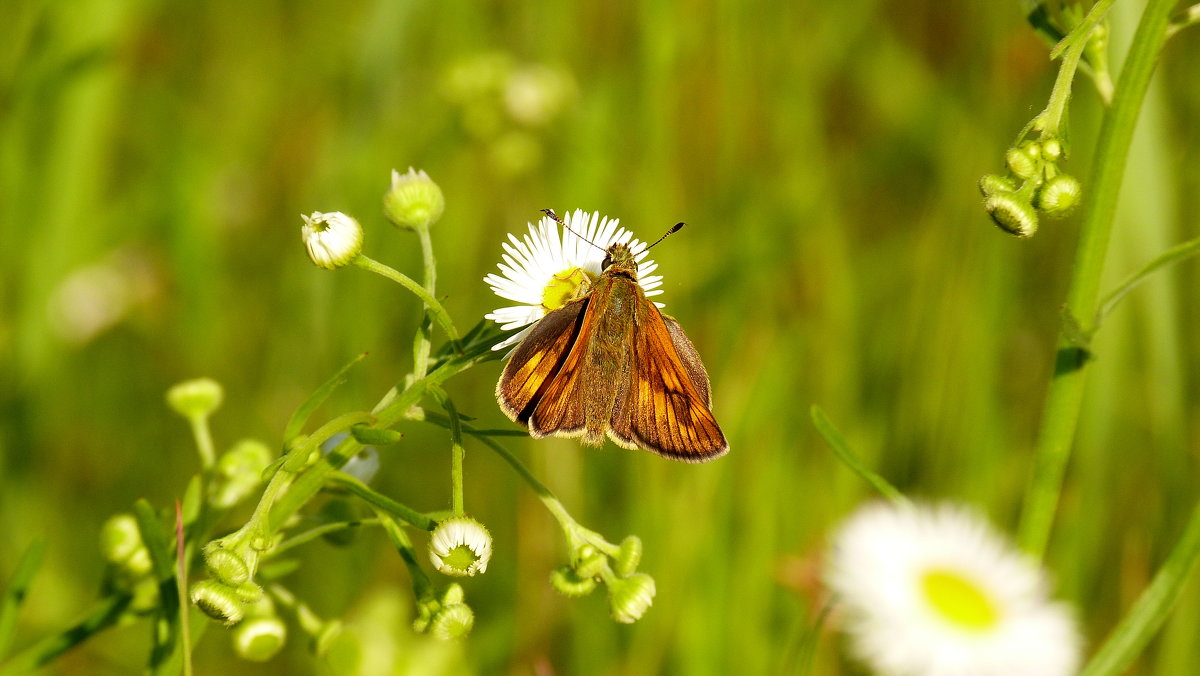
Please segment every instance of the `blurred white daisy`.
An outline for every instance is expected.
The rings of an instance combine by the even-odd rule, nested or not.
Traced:
[[[1069,607],[1049,600],[1043,571],[1011,546],[987,522],[968,510],[948,505],[936,506],[876,504],[859,509],[836,533],[823,577],[845,614],[844,625],[853,653],[878,674],[893,676],[1015,675],[1052,676],[1076,673],[1082,643]]]
[[[484,280],[498,296],[519,304],[498,309],[484,316],[508,330],[532,324],[570,300],[582,296],[599,276],[607,247],[615,243],[627,244],[638,262],[638,281],[648,297],[661,294],[662,275],[650,275],[658,265],[647,258],[646,243],[633,237],[631,232],[619,226],[619,220],[576,210],[563,217],[570,230],[563,229],[548,215],[529,227],[529,232],[522,240],[511,234],[508,241],[502,244],[504,251],[499,267],[501,274],[488,274]],[[527,329],[494,346],[494,350],[504,349],[520,341],[528,333]]]

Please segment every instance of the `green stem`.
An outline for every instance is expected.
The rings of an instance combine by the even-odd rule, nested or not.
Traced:
[[[1106,113],[1098,138],[1092,182],[1092,199],[1087,202],[1067,299],[1067,309],[1077,317],[1095,317],[1101,274],[1111,235],[1118,195],[1136,122],[1152,74],[1165,38],[1165,27],[1175,0],[1148,0],[1119,79],[1112,106]],[[1084,351],[1060,334],[1054,371],[1044,407],[1043,420],[1037,443],[1035,464],[1025,499],[1018,541],[1027,552],[1040,559],[1044,553],[1055,511],[1083,397],[1087,359]]]
[[[1098,327],[1103,318],[1132,290],[1154,272],[1161,268],[1181,261],[1200,252],[1200,236],[1175,246],[1151,260],[1147,265],[1124,281],[1113,291],[1107,295],[1101,304],[1093,323],[1093,330]]]
[[[272,559],[280,557],[284,552],[307,543],[325,535],[343,530],[355,529],[371,525],[379,525],[379,519],[368,518],[351,521],[343,521],[319,525],[285,540],[265,554],[264,559]]]
[[[377,514],[384,528],[408,569],[413,583],[414,595],[419,601],[433,593],[434,585],[418,562],[416,553],[409,538],[401,526],[394,521],[390,516],[377,510]]]
[[[1132,608],[1081,672],[1081,676],[1096,676],[1121,674],[1125,671],[1162,625],[1174,604],[1200,553],[1200,503],[1194,509],[1184,533],[1180,540],[1149,586],[1145,589]]]
[[[448,427],[451,437],[451,509],[454,516],[464,516],[463,477],[463,469],[465,450],[462,439],[462,424],[452,401],[442,388],[437,387],[430,389],[446,411],[448,418]]]
[[[16,630],[17,615],[32,583],[34,577],[41,565],[46,547],[46,540],[39,539],[33,541],[22,555],[0,601],[0,659],[6,655]]]
[[[386,496],[371,489],[357,478],[341,472],[334,472],[331,476],[329,481],[331,485],[343,488],[362,499],[378,511],[386,512],[391,517],[401,519],[410,524],[425,531],[431,531],[438,525],[432,519]]]
[[[361,268],[378,274],[399,284],[420,298],[425,305],[428,312],[452,341],[459,341],[459,335],[448,313],[439,301],[427,290],[407,276],[386,265],[361,254],[353,260],[353,264]]]
[[[1101,0],[1094,5],[1081,23],[1051,51],[1050,58],[1055,59],[1065,49],[1059,71],[1046,109],[1035,120],[1042,122],[1035,127],[1040,128],[1043,137],[1056,137],[1069,99],[1076,71],[1080,60],[1091,39],[1094,28],[1104,17],[1114,0]]]
[[[206,472],[212,468],[215,463],[215,448],[208,422],[208,413],[190,417],[189,421],[201,461],[202,469]]]
[[[905,496],[880,475],[868,469],[853,452],[838,430],[819,407],[813,405],[810,409],[810,414],[816,428],[844,464],[894,504],[902,504],[907,502]]]
[[[414,378],[422,377],[428,372],[429,358],[431,349],[430,330],[430,313],[426,313],[417,331],[414,342]],[[415,229],[421,245],[424,272],[423,276],[424,288],[431,297],[436,297],[436,262],[434,256],[429,227],[425,225]],[[458,336],[452,336],[456,341]]]

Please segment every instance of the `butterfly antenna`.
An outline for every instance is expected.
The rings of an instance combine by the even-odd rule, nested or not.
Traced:
[[[606,250],[575,231],[551,209],[542,209],[541,211],[559,224],[564,228],[574,234],[580,239],[590,244],[594,247],[602,251]]]
[[[678,231],[687,224],[683,222],[679,222],[673,226],[657,240],[652,244],[645,249],[648,250],[664,240],[670,235]]]

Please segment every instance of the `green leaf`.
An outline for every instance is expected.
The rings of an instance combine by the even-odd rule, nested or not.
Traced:
[[[147,548],[153,563],[155,577],[160,583],[174,577],[174,553],[169,544],[171,539],[152,505],[144,499],[139,499],[134,505],[134,514],[137,519],[143,542]]]
[[[866,481],[882,495],[895,503],[904,503],[906,499],[901,492],[894,487],[881,476],[866,468],[850,448],[840,433],[819,407],[813,405],[810,409],[811,416],[815,426],[838,457],[846,466]]]
[[[190,526],[200,515],[203,503],[203,484],[199,475],[194,475],[191,479],[185,492],[181,505],[182,515],[182,519],[185,526]]]
[[[298,435],[314,410],[319,406],[347,379],[349,370],[368,355],[364,352],[356,356],[316,390],[296,409],[284,429],[283,438],[290,439]]]
[[[42,563],[47,543],[42,539],[36,539],[25,550],[0,601],[0,659],[6,654],[15,632],[17,614],[22,604],[34,576]]]

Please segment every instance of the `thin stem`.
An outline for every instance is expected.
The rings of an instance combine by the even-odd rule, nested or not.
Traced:
[[[1189,257],[1200,253],[1200,236],[1175,246],[1151,260],[1147,265],[1124,281],[1113,291],[1107,295],[1101,304],[1093,324],[1093,329],[1098,326],[1104,317],[1132,290],[1154,272],[1165,266],[1179,262]]]
[[[97,633],[115,624],[122,615],[132,599],[128,593],[105,597],[84,620],[58,634],[45,638],[19,653],[0,669],[0,674],[12,674],[25,673],[48,663],[77,645],[87,640]]]
[[[208,422],[208,413],[189,417],[189,422],[201,461],[202,469],[206,472],[212,468],[215,463],[215,448]]]
[[[193,670],[191,655],[191,642],[189,617],[190,605],[187,597],[188,573],[185,552],[186,544],[181,503],[176,499],[175,506],[176,518],[175,522],[176,538],[176,573],[177,581],[176,588],[179,607],[179,618],[181,634],[181,651],[183,663],[182,668],[184,676],[192,676]]]
[[[1149,0],[1133,40],[1111,107],[1106,114],[1098,137],[1092,183],[1092,199],[1087,202],[1076,257],[1068,292],[1067,309],[1077,317],[1094,318],[1101,274],[1111,235],[1119,191],[1133,133],[1146,91],[1165,38],[1165,27],[1175,0]],[[1054,373],[1046,400],[1036,450],[1036,461],[1026,495],[1019,532],[1019,541],[1023,548],[1037,559],[1044,554],[1055,511],[1083,397],[1087,360],[1085,351],[1071,344],[1065,335],[1059,336]]]
[[[838,457],[845,465],[882,495],[894,504],[902,504],[907,502],[905,496],[880,475],[868,469],[852,451],[842,435],[819,407],[813,405],[810,409],[810,414],[815,426]]]
[[[365,526],[381,524],[378,519],[368,518],[349,521],[345,521],[323,524],[310,529],[285,540],[265,554],[264,559],[272,559],[278,557],[284,552],[314,540],[319,537],[342,530],[355,529]]]
[[[454,516],[464,516],[463,477],[463,469],[465,450],[462,439],[462,426],[461,421],[452,401],[442,388],[436,387],[430,389],[447,413],[451,438],[451,509]]]
[[[356,477],[340,472],[335,472],[330,476],[329,483],[347,490],[365,501],[375,510],[386,512],[390,517],[399,518],[412,525],[423,530],[432,531],[436,526],[436,522],[424,515],[386,496],[371,489]]]
[[[1200,24],[1200,3],[1189,6],[1182,10],[1174,16],[1167,28],[1166,36],[1168,39],[1180,31],[1190,26]]]
[[[418,563],[415,551],[410,540],[402,527],[398,524],[387,514],[377,510],[377,514],[384,528],[408,569],[413,583],[415,597],[420,600],[433,592],[434,586],[431,580]]]
[[[419,378],[424,376],[428,371],[430,353],[431,349],[430,330],[430,313],[426,312],[419,326],[414,341],[414,377]],[[424,268],[423,273],[424,288],[430,297],[436,297],[436,266],[429,228],[427,224],[415,229],[420,241]],[[452,337],[457,340],[457,336]]]
[[[1149,586],[1145,589],[1132,608],[1081,672],[1082,676],[1097,676],[1123,673],[1152,638],[1166,619],[1200,554],[1200,503],[1194,509],[1183,535]]]
[[[1070,96],[1075,74],[1080,60],[1091,38],[1092,32],[1096,26],[1104,17],[1114,0],[1101,0],[1095,4],[1081,23],[1051,51],[1050,58],[1055,58],[1065,50],[1060,67],[1047,107],[1036,119],[1041,121],[1040,128],[1043,136],[1056,137]]]
[[[351,262],[358,267],[373,272],[399,284],[420,298],[433,318],[452,341],[459,341],[459,335],[448,313],[439,301],[423,287],[407,276],[388,266],[360,254]]]

